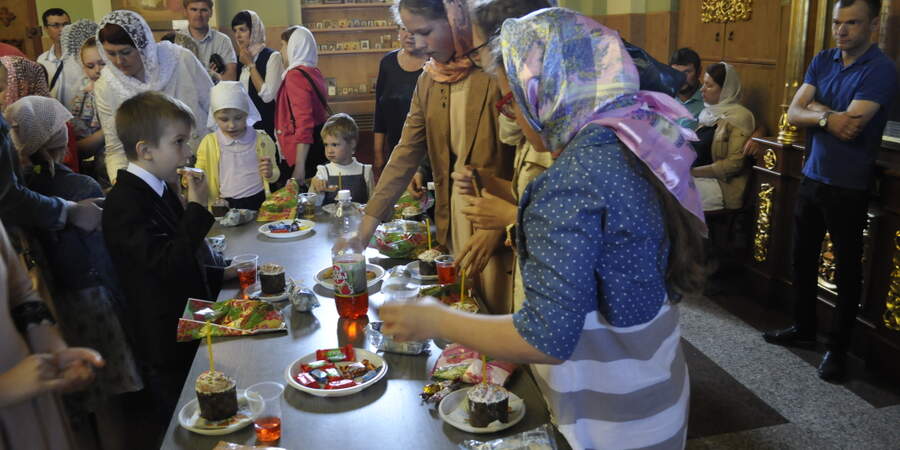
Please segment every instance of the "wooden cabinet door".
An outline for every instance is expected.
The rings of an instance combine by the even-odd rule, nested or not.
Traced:
[[[772,88],[779,86],[775,65],[731,63],[740,75],[742,86],[742,104],[753,112],[757,126],[766,125],[767,136],[777,132],[777,123],[780,113],[779,107],[781,90]]]
[[[723,59],[724,53],[725,25],[718,23],[703,23],[701,20],[700,1],[681,1],[678,16],[677,42],[679,48],[688,47],[696,51],[702,59],[719,61]]]
[[[16,47],[32,59],[36,58],[42,51],[40,40],[41,30],[38,25],[35,2],[34,0],[0,0],[0,41]]]
[[[752,15],[749,21],[734,22],[725,25],[724,36],[724,56],[726,61],[761,64],[777,64],[779,48],[785,44],[781,38],[781,9],[780,0],[755,0],[752,4]]]

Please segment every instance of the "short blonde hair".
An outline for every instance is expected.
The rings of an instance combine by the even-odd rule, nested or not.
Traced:
[[[165,94],[155,91],[147,91],[136,95],[124,101],[118,109],[115,118],[116,132],[123,145],[124,151],[129,160],[138,160],[136,146],[138,142],[144,141],[154,146],[159,146],[159,137],[163,134],[165,126],[173,122],[180,122],[192,129],[195,125],[195,120],[191,111],[184,103]]]
[[[340,138],[349,141],[358,142],[358,127],[354,119],[349,115],[345,113],[339,113],[330,117],[323,126],[321,133],[323,139],[328,136]]]

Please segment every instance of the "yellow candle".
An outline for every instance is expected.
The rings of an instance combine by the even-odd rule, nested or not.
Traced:
[[[428,250],[432,249],[432,242],[430,230],[430,221],[428,217],[427,216],[425,220],[426,222],[426,230],[427,236]]]
[[[213,372],[215,370],[214,365],[214,359],[213,354],[211,337],[212,333],[212,329],[211,325],[208,321],[205,328],[206,334],[206,341],[208,352],[209,362],[210,368],[210,372]]]
[[[482,354],[481,358],[482,360],[482,381],[483,385],[488,383],[487,378],[487,369],[488,365],[487,362],[487,358],[485,354]]]
[[[460,276],[461,280],[460,285],[460,301],[466,300],[465,299],[465,285],[466,273],[464,269],[460,269]]]

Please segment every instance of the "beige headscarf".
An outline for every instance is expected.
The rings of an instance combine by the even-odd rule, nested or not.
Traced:
[[[245,10],[251,17],[250,41],[248,49],[252,56],[255,57],[266,47],[266,34],[265,27],[261,19],[255,11],[249,10]]]
[[[739,75],[733,66],[724,62],[720,62],[726,69],[726,75],[724,84],[721,90],[719,103],[712,105],[706,103],[698,118],[701,126],[710,127],[715,125],[718,120],[725,120],[750,135],[755,130],[755,120],[752,113],[739,103],[742,95],[742,87]]]
[[[51,171],[57,155],[65,154],[68,141],[67,121],[73,117],[69,110],[54,98],[39,96],[26,96],[9,105],[4,114],[11,127],[11,138],[20,155],[20,161],[26,161],[36,153],[40,154],[50,163]]]

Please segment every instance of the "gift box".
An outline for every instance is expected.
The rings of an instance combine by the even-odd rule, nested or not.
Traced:
[[[296,218],[298,201],[299,187],[294,179],[289,179],[285,187],[273,193],[262,203],[257,216],[257,221],[262,222],[269,222],[281,220],[292,220]]]

